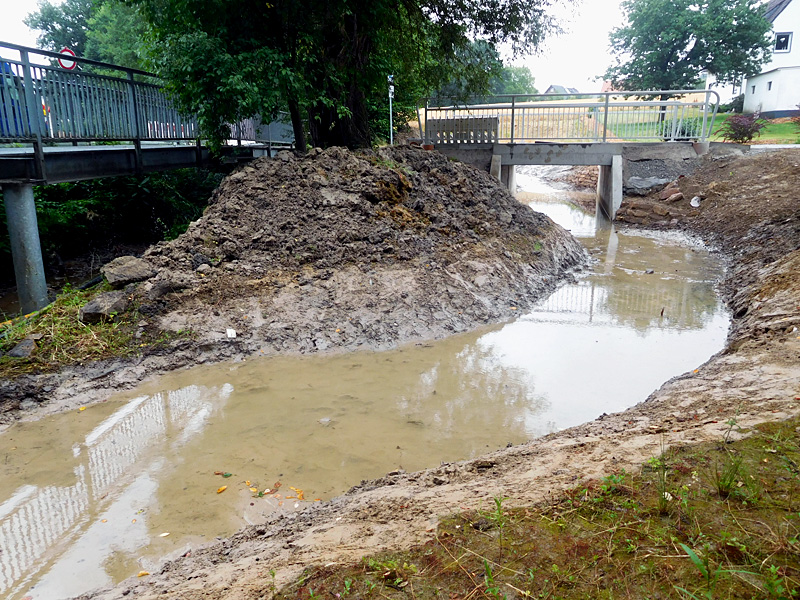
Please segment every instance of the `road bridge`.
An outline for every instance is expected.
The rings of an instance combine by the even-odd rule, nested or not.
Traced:
[[[0,52],[17,58],[0,58],[0,175],[20,304],[24,314],[47,305],[47,292],[39,239],[33,191],[33,185],[56,183],[122,175],[134,175],[177,168],[208,165],[210,155],[201,138],[196,116],[184,114],[175,107],[156,76],[143,71],[76,57],[69,59],[76,69],[64,69],[57,61],[61,54],[0,42]],[[231,125],[231,143],[250,155],[271,155],[274,149],[292,146],[293,135],[289,126],[281,122],[263,123],[258,119],[249,119]]]
[[[708,151],[708,140],[719,105],[719,95],[713,90],[655,90],[562,95],[515,95],[485,99],[470,104],[427,100],[417,111],[423,141],[444,154],[487,170],[511,188],[515,188],[514,168],[518,165],[599,165],[597,209],[612,220],[622,201],[622,167],[626,149],[635,146],[638,157],[651,151],[656,155],[663,154],[665,147],[679,145],[690,146],[697,155]]]

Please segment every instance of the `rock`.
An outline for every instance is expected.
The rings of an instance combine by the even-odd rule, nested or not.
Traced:
[[[123,287],[128,284],[145,280],[151,278],[155,273],[154,268],[145,260],[132,256],[123,256],[115,259],[103,266],[101,270],[106,279],[111,286],[118,289]]]
[[[644,178],[642,177],[632,176],[627,180],[626,191],[631,194],[644,196],[657,187],[668,183],[670,179],[651,177]]]
[[[654,270],[652,269],[648,269],[644,272],[647,274],[654,274]]]
[[[124,291],[114,291],[100,294],[81,308],[79,317],[81,322],[88,323],[97,323],[113,317],[112,315],[125,311],[128,306],[128,298]]]
[[[27,399],[20,402],[20,407],[19,405],[20,410],[28,411],[36,408],[40,405],[36,401]]]
[[[665,189],[660,192],[659,197],[660,200],[666,200],[671,196],[679,192],[677,185],[669,184]]]
[[[206,273],[212,269],[211,265],[207,263],[203,263],[196,267],[196,272],[201,273]]]
[[[665,201],[670,203],[679,201],[683,199],[684,197],[682,193],[681,192],[677,192],[668,197]]]
[[[657,204],[652,207],[653,212],[656,214],[660,216],[666,216],[669,214],[669,210],[665,207]]]
[[[35,340],[26,338],[21,341],[13,348],[8,352],[6,356],[17,358],[27,358],[32,355],[36,348]]]
[[[695,208],[699,208],[701,199],[699,196],[694,196],[690,201],[690,205]]]

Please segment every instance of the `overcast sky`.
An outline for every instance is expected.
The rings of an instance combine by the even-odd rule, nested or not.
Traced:
[[[557,9],[557,15],[566,31],[564,35],[553,38],[546,42],[540,55],[512,59],[506,55],[506,61],[519,66],[528,66],[535,77],[537,87],[541,93],[550,85],[554,84],[577,88],[581,92],[599,91],[601,82],[592,82],[592,78],[603,74],[612,61],[608,53],[608,35],[611,29],[621,24],[622,18],[619,6],[620,0],[584,0],[574,8],[563,5]],[[3,6],[0,10],[0,41],[35,47],[36,34],[22,24],[22,19],[37,8],[37,0],[0,0]],[[62,0],[50,0],[57,4]]]

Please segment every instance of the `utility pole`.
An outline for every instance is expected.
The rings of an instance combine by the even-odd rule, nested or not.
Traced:
[[[394,95],[394,84],[393,75],[388,75],[388,85],[389,107],[389,125],[390,141],[390,145],[393,145],[393,124],[392,107],[392,103]]]

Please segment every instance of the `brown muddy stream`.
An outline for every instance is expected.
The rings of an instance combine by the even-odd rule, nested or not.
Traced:
[[[395,469],[415,470],[469,457],[623,409],[643,400],[668,378],[697,367],[723,346],[729,319],[713,290],[722,268],[715,256],[674,236],[624,233],[596,226],[594,218],[562,203],[565,193],[554,193],[522,173],[519,184],[538,193],[519,195],[581,238],[594,260],[588,271],[514,322],[435,342],[379,353],[356,353],[332,356],[266,358],[181,371],[101,404],[9,428],[0,438],[0,597],[48,600],[66,598],[155,568],[165,556],[174,556],[251,523],[276,510],[301,510],[306,503],[335,496],[353,485]]]

